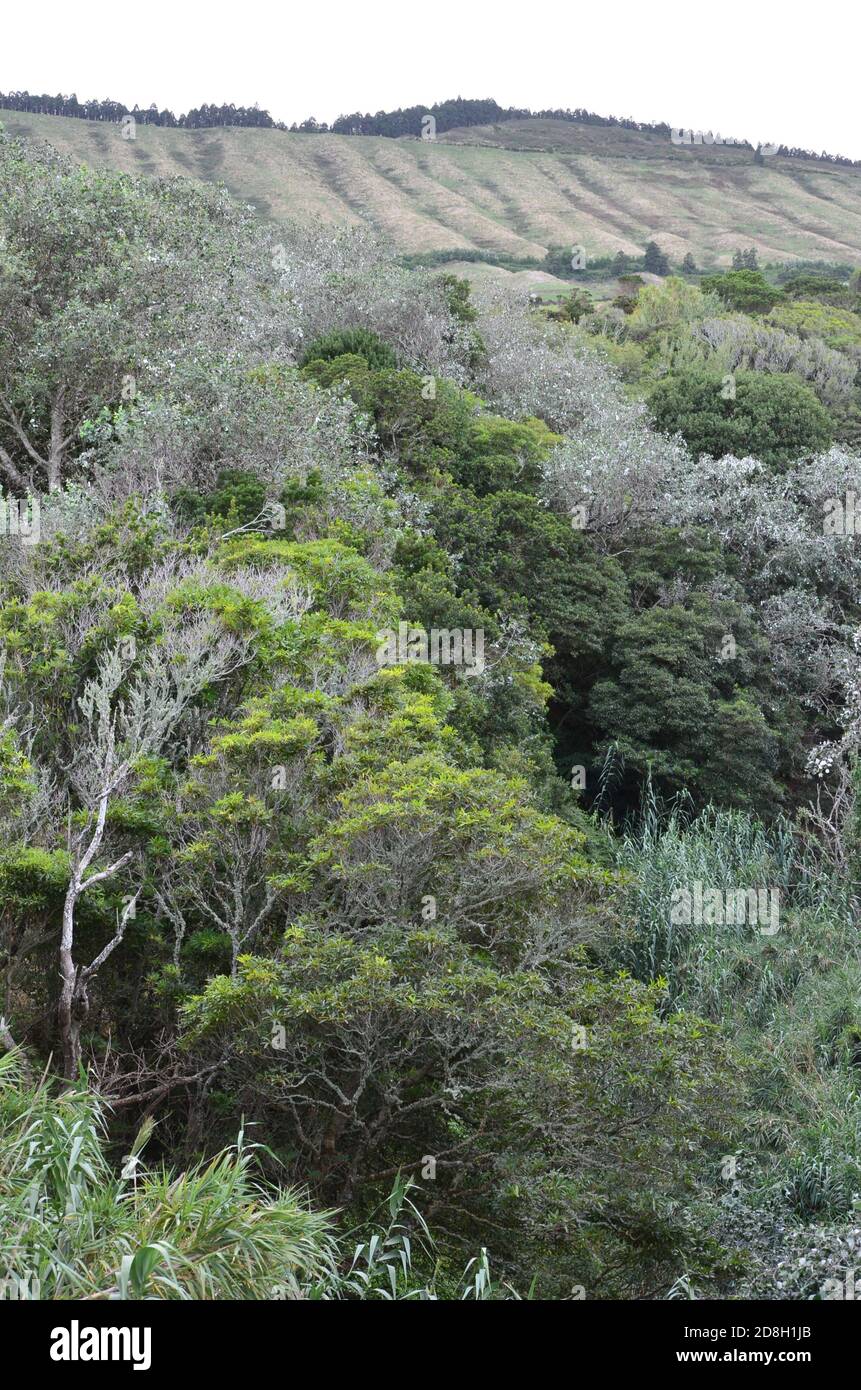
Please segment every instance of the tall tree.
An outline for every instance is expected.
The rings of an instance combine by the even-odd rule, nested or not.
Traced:
[[[167,184],[74,166],[48,150],[35,156],[23,143],[0,135],[0,479],[16,491],[58,491],[67,479],[82,425],[106,410],[129,406],[141,389],[180,391],[184,367],[197,376],[204,356],[238,353],[255,275],[272,276],[252,215],[230,207],[219,192],[196,190],[177,181]]]
[[[646,245],[644,261],[644,271],[663,276],[669,274],[669,261],[656,242],[651,241]]]

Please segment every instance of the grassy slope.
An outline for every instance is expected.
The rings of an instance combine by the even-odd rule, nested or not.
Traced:
[[[540,258],[549,243],[581,243],[593,255],[621,250],[636,254],[653,235],[675,261],[691,250],[699,265],[727,264],[737,246],[757,246],[761,260],[803,257],[861,262],[861,171],[803,161],[772,159],[763,167],[753,165],[751,151],[724,147],[685,148],[648,133],[535,120],[449,132],[435,143],[370,137],[304,136],[262,129],[171,130],[139,125],[135,142],[122,140],[119,126],[0,110],[0,119],[11,133],[47,140],[78,161],[135,172],[224,181],[232,192],[272,219],[331,225],[366,220],[389,235],[403,253],[462,248]]]

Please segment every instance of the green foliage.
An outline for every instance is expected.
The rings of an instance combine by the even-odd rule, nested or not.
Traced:
[[[394,351],[378,336],[366,328],[336,330],[309,343],[302,355],[299,365],[304,366],[317,361],[330,361],[346,355],[361,357],[372,370],[383,370],[396,369],[397,363]]]
[[[677,333],[682,329],[720,311],[720,301],[712,294],[707,294],[676,276],[671,276],[659,285],[645,285],[640,289],[627,326],[627,333],[634,339],[646,339],[655,334]]]
[[[405,1300],[434,1301],[440,1298],[483,1301],[519,1297],[510,1287],[497,1284],[492,1278],[486,1249],[468,1261],[459,1281],[449,1276],[435,1249],[433,1237],[418,1205],[411,1195],[417,1186],[414,1180],[397,1174],[389,1197],[355,1234],[363,1237],[357,1242],[348,1268],[335,1270],[332,1275],[314,1286],[309,1296],[313,1298],[397,1301]],[[342,1239],[346,1245],[351,1233]]]
[[[740,609],[729,603],[715,604],[695,594],[689,604],[646,608],[621,625],[611,645],[608,676],[598,679],[589,698],[589,717],[622,754],[628,767],[644,775],[649,771],[665,790],[689,789],[702,799],[768,808],[780,800],[781,792],[774,778],[778,760],[778,740],[760,691],[766,682],[767,650]]]
[[[351,1191],[350,1172],[370,1162],[383,1171],[412,1154],[410,1166],[418,1172],[429,1154],[440,1155],[432,1196],[438,1213],[457,1205],[466,1235],[492,1220],[500,1255],[519,1280],[534,1273],[542,1296],[564,1296],[575,1279],[606,1294],[637,1289],[661,1246],[668,1261],[686,1238],[669,1217],[672,1194],[686,1178],[687,1161],[679,1141],[702,1143],[719,1119],[730,1078],[707,1030],[684,1016],[659,1017],[660,988],[645,991],[628,979],[604,980],[590,971],[566,972],[565,1002],[553,1003],[536,980],[521,971],[501,971],[458,945],[448,929],[429,923],[409,931],[377,935],[364,946],[310,927],[289,930],[279,959],[243,959],[237,981],[217,980],[189,1006],[187,1020],[196,1047],[231,1045],[235,1086],[250,1072],[265,1089],[267,1127],[277,1143],[289,1123],[279,1098],[283,1071],[319,1074],[323,1088],[307,1087],[301,1100],[302,1128],[325,1186],[344,1195]],[[368,1087],[341,1107],[334,1130],[325,1097],[345,1088],[337,1057],[349,1057],[360,1045],[367,1060]],[[487,1176],[486,1196],[450,1183],[465,1160]],[[390,1099],[371,1134],[367,1119],[380,1113],[383,1083]],[[639,1249],[610,1233],[636,1229]],[[630,1116],[638,1116],[637,1143],[630,1144]],[[277,1044],[266,1061],[263,1051],[270,1036]],[[533,1142],[538,1131],[546,1135],[546,1146]]]
[[[554,312],[554,316],[562,320],[578,324],[582,318],[595,312],[594,300],[588,292],[575,288]]]
[[[646,245],[643,265],[643,269],[647,272],[663,276],[669,274],[669,262],[667,257],[653,240]]]
[[[775,1223],[845,1222],[852,1216],[861,1170],[857,1128],[858,988],[861,968],[847,885],[822,864],[813,846],[788,819],[765,825],[743,813],[710,810],[692,819],[681,803],[664,814],[653,797],[648,797],[639,823],[622,841],[618,861],[627,882],[633,930],[616,943],[615,958],[643,977],[662,971],[675,1006],[694,1009],[737,1038],[747,1058],[746,1143],[739,1160],[741,1192],[733,1219],[721,1223],[731,1242],[756,1251],[755,1269],[744,1296],[755,1296],[788,1275],[774,1266],[787,1262],[792,1283],[803,1275],[796,1261],[815,1254],[826,1233],[789,1233],[785,1250],[774,1236]],[[723,890],[768,888],[778,899],[778,930],[764,933],[755,924],[712,920],[672,921],[672,906],[678,890],[698,884]]]
[[[861,1053],[856,628],[861,598],[855,547],[821,532],[822,503],[861,489],[854,454],[827,445],[853,428],[860,323],[848,267],[800,268],[777,292],[741,251],[737,270],[694,286],[649,245],[646,286],[625,256],[592,259],[582,279],[623,276],[618,306],[595,312],[581,286],[553,316],[472,301],[466,281],[387,266],[363,231],[292,248],[285,264],[227,196],[79,171],[0,138],[1,466],[15,494],[44,483],[40,545],[0,544],[0,974],[0,1257],[39,1276],[45,1297],[404,1299],[568,1298],[579,1284],[590,1298],[774,1295],[774,1272],[792,1262],[791,1288],[810,1289],[796,1256],[805,1222],[848,1222],[861,1182],[857,1082]],[[674,896],[694,883],[733,893],[765,889],[780,896],[779,926],[674,917]],[[480,637],[481,668],[391,653],[400,626]],[[91,1090],[70,1066],[62,1093],[48,1079],[74,1023]],[[166,1167],[145,1167],[135,1120],[154,1113]],[[656,422],[690,446],[655,433],[636,391],[649,383]],[[731,1193],[719,1173],[727,1153],[745,1166]],[[73,905],[72,976],[59,939]],[[245,1145],[243,1115],[253,1115],[260,1146]],[[551,252],[570,278],[569,247]]]
[[[106,1157],[104,1117],[94,1095],[75,1087],[58,1096],[47,1083],[28,1084],[20,1053],[0,1055],[0,1261],[41,1299],[257,1299],[273,1297],[276,1286],[295,1297],[303,1284],[315,1283],[330,1273],[334,1255],[328,1215],[309,1212],[297,1193],[269,1189],[254,1177],[254,1146],[239,1145],[182,1173],[146,1169],[140,1156],[154,1128],[150,1120],[135,1138],[118,1176]]]
[[[817,337],[834,349],[851,350],[861,348],[861,315],[846,308],[838,307],[808,299],[798,299],[790,303],[777,305],[769,314],[769,323],[804,338]]]
[[[11,825],[13,821],[22,811],[35,794],[36,788],[31,778],[31,765],[19,746],[13,730],[0,731],[0,811],[7,824]]]
[[[471,287],[468,280],[450,273],[437,277],[437,281],[444,289],[447,304],[454,317],[463,324],[474,324],[478,317],[478,313],[471,301]]]
[[[311,362],[304,372],[321,386],[330,387],[342,383],[357,404],[372,416],[382,448],[396,453],[401,464],[421,480],[445,475],[481,494],[516,485],[522,490],[533,490],[541,475],[540,466],[558,439],[541,420],[530,418],[515,422],[481,411],[477,398],[449,382],[431,377],[423,378],[412,371],[368,371],[355,355],[332,358],[328,363]]]
[[[756,372],[736,372],[729,390],[721,377],[703,370],[690,370],[666,377],[654,386],[648,398],[657,427],[669,433],[680,432],[694,456],[709,454],[718,459],[729,453],[741,458],[750,455],[775,468],[785,467],[789,462],[827,448],[833,437],[833,426],[828,414],[809,387],[792,378]]]
[[[200,524],[208,517],[218,518],[236,526],[246,525],[256,521],[263,525],[265,520],[266,488],[253,474],[240,469],[227,469],[219,472],[215,489],[207,495],[203,496],[189,488],[178,489],[171,501],[177,514],[187,525]]]
[[[784,297],[782,290],[773,287],[758,270],[752,269],[735,269],[718,276],[706,277],[701,283],[702,292],[714,292],[726,304],[733,309],[748,313],[766,314]]]
[[[536,631],[549,637],[559,662],[564,662],[582,689],[624,612],[624,581],[618,567],[610,560],[595,555],[586,539],[564,519],[546,510],[539,501],[520,492],[500,491],[480,499],[465,490],[458,493],[445,491],[435,506],[435,532],[448,551],[461,555],[466,594],[490,612],[513,607],[520,597]]]
[[[619,277],[619,282],[622,291],[612,302],[614,308],[620,309],[627,314],[631,314],[636,306],[639,294],[645,283],[640,275],[632,274],[626,274]]]
[[[799,273],[786,280],[783,285],[783,291],[790,299],[821,300],[826,303],[831,303],[846,296],[846,287],[843,281],[832,277],[815,275],[808,273]]]
[[[548,247],[542,267],[548,273],[563,278],[571,278],[572,272],[572,247],[568,245],[552,245]]]
[[[316,358],[309,361],[303,368],[303,376],[326,390],[341,386],[348,390],[353,400],[364,410],[370,410],[373,402],[373,370],[365,357],[357,353],[344,353],[328,359]]]

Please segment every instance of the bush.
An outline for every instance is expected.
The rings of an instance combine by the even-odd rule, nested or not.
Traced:
[[[808,299],[799,299],[777,305],[769,316],[769,321],[778,327],[803,338],[814,337],[819,338],[833,349],[854,351],[856,358],[861,347],[861,316],[847,309]]]
[[[784,285],[784,293],[793,299],[820,299],[827,303],[838,302],[847,296],[847,288],[843,282],[835,278],[806,273],[802,273],[789,278]]]
[[[395,353],[381,338],[369,330],[358,328],[337,330],[319,337],[308,345],[300,360],[300,367],[319,360],[328,361],[346,355],[353,355],[364,358],[370,368],[377,370],[394,369],[398,366]]]
[[[720,377],[710,372],[692,370],[665,378],[654,387],[648,399],[657,427],[670,434],[681,433],[693,455],[753,457],[774,468],[782,468],[793,460],[826,449],[834,439],[831,419],[810,388],[791,377],[755,372],[738,372],[732,379],[732,396]]]
[[[760,272],[748,269],[728,272],[718,276],[706,277],[701,283],[702,292],[714,292],[730,307],[747,313],[768,313],[783,297],[783,292],[771,285]]]

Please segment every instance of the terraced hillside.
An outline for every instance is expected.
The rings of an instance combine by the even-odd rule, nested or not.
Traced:
[[[459,249],[540,259],[549,244],[579,243],[592,255],[623,251],[636,255],[653,236],[675,262],[691,251],[700,266],[726,265],[738,246],[756,246],[762,260],[813,258],[861,263],[861,170],[802,160],[773,158],[758,167],[749,148],[678,146],[654,133],[535,120],[450,131],[434,142],[357,136],[303,135],[259,128],[177,129],[138,125],[136,140],[123,140],[119,126],[0,110],[0,119],[11,133],[47,140],[78,161],[141,173],[219,180],[268,218],[314,224],[370,223],[389,236],[404,254]]]

